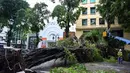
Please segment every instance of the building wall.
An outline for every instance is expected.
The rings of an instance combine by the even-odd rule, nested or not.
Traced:
[[[83,33],[83,31],[82,30],[78,30],[77,32],[76,30],[76,37],[79,38],[80,38],[80,37]]]
[[[97,4],[99,4],[99,0],[94,0],[97,2],[93,3],[90,3],[90,0],[87,0],[87,3],[85,4],[84,5],[81,1],[80,6],[86,8],[87,8],[87,14],[82,14],[82,11],[77,21],[76,22],[76,35],[78,38],[82,35],[83,31],[95,29],[99,29],[103,28],[106,29],[107,28],[107,24],[105,20],[104,23],[105,24],[99,24],[99,19],[102,18],[99,13],[99,12],[94,13],[96,14],[91,14],[91,7],[96,7]],[[119,26],[118,22],[116,18],[114,21],[114,24],[111,24],[111,28],[112,30],[115,29],[113,30],[117,29],[119,30],[120,28],[121,30],[120,24]],[[96,25],[91,25],[91,19],[94,18],[96,19]],[[87,25],[82,25],[82,19],[87,19]]]
[[[2,44],[6,45],[7,41],[6,43],[6,33],[0,33],[0,44]]]
[[[71,37],[75,36],[75,32],[69,32],[69,37]],[[66,32],[64,32],[63,35],[64,38],[66,38]]]
[[[124,32],[124,38],[125,38],[130,40],[130,33]],[[130,50],[130,45],[125,45],[125,47],[124,48],[128,50]]]
[[[91,14],[91,11],[90,13],[91,9],[89,8],[94,7],[98,4],[99,4],[99,0],[95,0],[97,1],[94,3],[90,3],[90,0],[87,0],[87,3],[85,4],[84,5],[81,1],[80,6],[86,8],[87,8],[87,14],[82,14],[82,11],[77,21],[76,22],[76,34],[77,38],[81,38],[79,37],[84,33],[82,32],[87,31],[95,29],[103,29],[101,28],[106,29],[107,27],[107,23],[108,22],[104,21],[104,24],[99,24],[99,19],[102,18],[99,13],[99,12],[94,13],[96,14]],[[130,40],[130,33],[123,32],[123,29],[121,27],[118,23],[118,19],[116,17],[113,24],[111,24],[111,26],[110,30],[112,30],[113,35],[114,35],[118,36],[123,37]],[[91,20],[90,19],[92,18],[96,18],[96,25],[91,25]],[[87,25],[82,25],[82,19],[87,19]],[[125,47],[124,48],[128,50],[130,50],[130,45],[125,45]]]

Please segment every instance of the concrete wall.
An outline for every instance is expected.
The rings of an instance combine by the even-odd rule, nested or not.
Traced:
[[[80,38],[80,37],[83,33],[83,31],[82,30],[78,30],[77,32],[76,30],[76,37],[79,38]]]
[[[124,32],[124,38],[129,39],[130,41],[130,33]],[[130,45],[125,45],[125,47],[123,47],[127,50],[130,50]]]

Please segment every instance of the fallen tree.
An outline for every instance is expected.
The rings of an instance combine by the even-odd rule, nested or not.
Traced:
[[[23,57],[21,54],[21,51],[9,50],[5,52],[5,49],[1,50],[0,51],[0,71],[1,71],[0,73],[2,73],[3,70],[3,73],[14,73],[21,70],[25,70],[25,68],[30,68],[41,64],[49,61],[55,59],[55,60],[59,58],[63,58],[61,59],[66,60],[66,57],[65,56],[67,55],[64,49],[65,48],[46,48],[42,49],[35,49],[29,52],[30,53],[25,53]],[[67,49],[72,53],[73,53],[78,61],[79,62],[88,62],[93,61],[91,60],[93,58],[91,56],[91,59],[89,57],[90,57],[92,53],[91,51],[93,50],[84,48],[80,48],[74,49],[76,48],[69,48],[71,49]]]
[[[34,66],[36,66],[42,63],[55,59],[55,60],[59,58],[61,58],[65,60],[66,58],[65,59],[66,52],[65,54],[64,48],[47,48],[45,49],[36,49],[32,51],[29,53],[24,57],[25,61],[26,68],[30,68]],[[80,49],[82,48],[75,49],[71,48],[73,49],[69,49],[70,52],[74,54],[75,54],[75,56],[78,61],[79,62],[83,62],[81,63],[85,62],[89,62],[92,60],[90,60],[86,57],[91,56],[89,55],[87,56],[87,53],[92,54],[90,49]]]
[[[8,49],[0,49],[0,73],[15,73],[21,70],[24,70],[24,66],[25,67],[23,63],[23,59],[20,53],[20,50]]]
[[[26,66],[27,68],[31,68],[32,67],[40,64],[51,60],[54,59],[61,58],[59,57],[64,57],[65,53],[63,50],[64,49],[58,49],[55,48],[51,49],[36,49],[32,51],[24,57]]]

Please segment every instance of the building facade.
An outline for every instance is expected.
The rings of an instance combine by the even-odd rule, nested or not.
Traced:
[[[41,30],[41,32],[39,34],[40,39],[42,39],[42,45],[46,46],[44,47],[49,47],[49,44],[55,44],[56,41],[64,39],[63,38],[63,31],[58,24],[54,22],[51,22],[49,23],[45,26],[43,30]],[[34,42],[36,39],[36,35],[34,34],[28,34],[27,39],[27,47],[26,48],[28,49],[37,48],[37,45],[36,47]]]
[[[4,33],[0,33],[0,44],[2,44],[6,45],[6,41],[5,43],[6,39],[6,34]]]
[[[107,23],[106,21],[102,19],[101,14],[100,16],[99,12],[96,11],[96,5],[99,4],[99,0],[81,0],[80,5],[82,7],[84,7],[84,11],[83,9],[77,21],[76,22],[76,34],[77,38],[81,38],[80,37],[82,34],[94,29],[106,29],[107,27]],[[129,33],[124,33],[123,29],[121,27],[118,23],[118,21],[116,18],[115,21],[114,19],[112,23],[111,21],[111,26],[110,30],[111,28],[112,32],[113,33],[117,36],[124,37],[128,39],[130,39],[130,37],[126,37],[130,35]]]
[[[3,29],[0,28],[0,45],[6,45],[6,33],[3,32]]]
[[[81,13],[81,15],[80,15],[78,20],[76,22],[76,36],[79,38],[83,33],[93,29],[96,29],[105,28],[103,29],[107,28],[107,24],[106,21],[104,21],[99,13],[99,12],[96,11],[96,5],[99,4],[99,0],[81,0],[80,6],[85,8]],[[114,21],[113,21],[111,25],[111,29],[117,31],[115,30],[122,31],[121,27],[119,26],[121,25],[119,25],[117,20],[116,20]]]
[[[44,28],[44,29],[39,32],[39,38],[42,39],[43,43],[43,46],[44,44],[46,48],[47,46],[47,48],[53,46],[57,45],[56,44],[56,41],[61,40],[63,40],[66,35],[65,30],[64,32],[65,28],[62,28],[61,30],[61,28],[57,22],[56,21],[52,21],[48,23]],[[38,47],[36,46],[34,41],[36,40],[36,34],[30,33],[27,35],[26,49],[34,49]],[[70,32],[69,34],[72,36],[75,35],[76,30],[75,29],[76,25],[71,25],[70,30],[69,28]]]

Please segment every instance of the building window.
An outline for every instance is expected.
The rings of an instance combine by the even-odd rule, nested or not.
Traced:
[[[90,9],[92,10],[90,10],[91,12],[89,13],[94,14],[96,13],[96,11],[95,7],[91,7]]]
[[[87,14],[87,8],[84,8],[82,11],[83,16],[85,14]]]
[[[92,18],[94,19],[91,19],[91,25],[96,25],[96,18]]]
[[[83,33],[84,34],[89,33],[87,32],[91,32],[88,30],[84,30]]]
[[[95,0],[90,0],[90,3],[95,3],[97,1]]]
[[[87,25],[87,19],[82,19],[82,25],[85,26]]]
[[[87,0],[81,0],[82,4],[86,4],[87,2]]]
[[[99,18],[99,23],[100,25],[104,25],[105,23],[105,22],[103,18]]]

